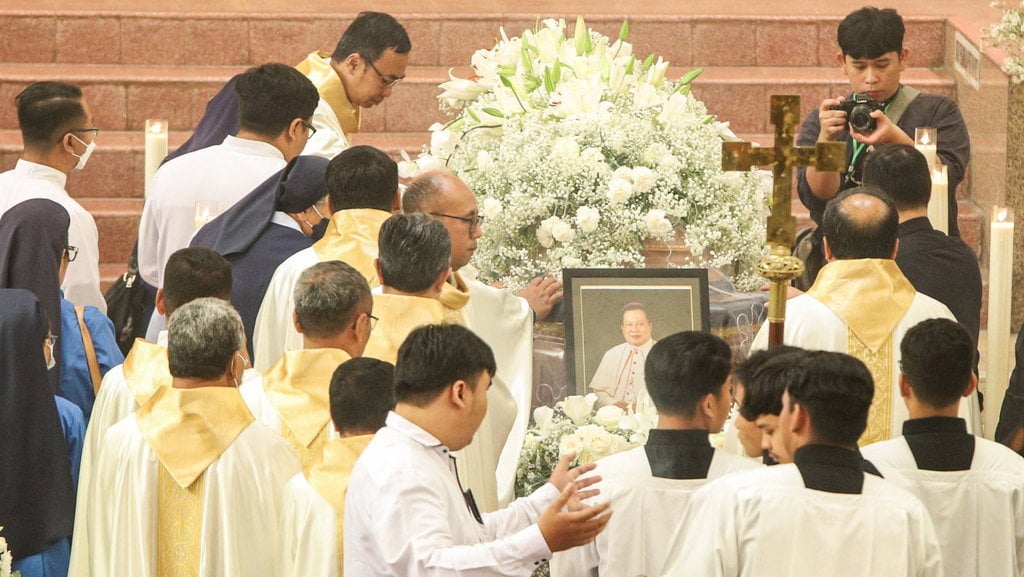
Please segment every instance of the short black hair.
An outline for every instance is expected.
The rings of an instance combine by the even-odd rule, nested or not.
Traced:
[[[801,363],[805,351],[798,349],[774,354],[770,353],[783,348],[779,347],[775,349],[769,349],[759,366],[743,381],[744,391],[743,403],[739,410],[742,417],[752,422],[762,415],[780,415],[782,408],[782,397],[787,387],[802,375]]]
[[[913,146],[900,144],[877,145],[865,161],[863,180],[864,185],[874,187],[886,192],[898,210],[906,210],[927,207],[931,194],[931,170],[924,155]]]
[[[448,387],[460,379],[470,384],[484,372],[493,377],[496,371],[495,359],[491,348],[477,335],[463,326],[450,324],[435,324],[418,327],[411,332],[398,350],[395,372],[395,393],[396,401],[423,407],[435,399]]]
[[[374,432],[384,426],[387,413],[394,408],[394,366],[387,362],[367,357],[361,357],[348,360],[337,367],[330,381],[329,394],[332,420],[340,433]]]
[[[293,291],[294,309],[297,321],[304,335],[316,338],[327,338],[344,332],[360,313],[372,310],[372,298],[369,284],[363,275],[350,265],[340,260],[318,262],[301,273]]]
[[[333,210],[337,211],[352,209],[372,209],[391,211],[398,188],[398,174],[397,163],[381,150],[367,145],[358,145],[346,149],[333,158],[328,165],[326,175],[326,183]]]
[[[683,331],[659,340],[648,353],[644,369],[645,381],[648,393],[658,412],[683,417],[693,416],[700,400],[709,393],[717,395],[729,376],[731,369],[731,349],[725,341],[713,334],[696,331]]]
[[[856,446],[867,425],[867,420],[874,392],[874,383],[871,373],[861,360],[847,354],[822,351],[807,351],[802,361],[803,370],[800,378],[788,385],[787,389],[791,405],[800,404],[809,415],[812,436],[815,443],[847,447]]]
[[[165,312],[168,317],[178,308],[193,300],[206,297],[212,297],[229,300],[231,295],[233,280],[231,264],[222,256],[213,250],[202,247],[189,247],[174,252],[169,258],[164,270],[163,285],[163,295]]]
[[[316,88],[309,79],[293,67],[278,63],[268,63],[257,67],[251,68],[239,76],[235,85],[235,91],[239,100],[239,127],[264,136],[277,136],[287,129],[296,118],[309,121],[319,101],[319,95]]]
[[[410,52],[412,47],[410,39],[404,27],[391,15],[379,12],[364,11],[357,16],[344,32],[331,56],[332,60],[340,62],[346,59],[351,53],[358,53],[364,60],[373,63],[388,49],[392,49],[399,54],[406,54]]]
[[[622,317],[627,312],[636,310],[644,312],[649,321],[649,316],[645,305],[639,302],[630,302],[625,305],[622,310]]]
[[[948,319],[928,319],[914,326],[905,334],[900,344],[901,358],[900,367],[916,397],[925,404],[935,408],[944,408],[959,402],[969,384],[973,370],[975,347],[968,331],[956,322]]]
[[[451,257],[451,241],[447,230],[441,222],[423,213],[397,213],[386,220],[380,229],[378,244],[382,284],[407,293],[420,293],[433,285],[441,273],[450,267]]]
[[[862,186],[844,191],[829,201],[822,216],[822,233],[827,240],[833,256],[837,259],[862,259],[866,258],[891,259],[898,239],[899,214],[893,202],[882,192],[874,188]],[[884,206],[883,212],[868,219],[852,212],[848,200],[857,195],[867,195],[880,200]]]
[[[864,58],[875,59],[889,52],[902,53],[905,28],[902,17],[893,9],[880,9],[873,7],[864,7],[847,15],[838,26],[837,40],[843,54],[856,59]]]
[[[758,350],[753,352],[745,359],[736,363],[733,369],[733,379],[742,385],[749,381],[754,373],[770,359],[782,354],[803,351],[801,348],[788,345],[781,345],[770,348]]]
[[[59,142],[66,133],[76,128],[80,128],[79,124],[85,121],[86,116],[82,101],[82,92],[79,87],[61,82],[46,81],[31,84],[15,97],[19,125],[25,147],[40,150],[48,150]]]

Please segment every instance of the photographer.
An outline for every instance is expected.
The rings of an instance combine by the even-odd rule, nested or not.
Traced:
[[[949,190],[949,235],[958,237],[956,191],[963,178],[970,156],[969,136],[957,104],[946,96],[923,93],[900,83],[901,72],[906,68],[909,50],[902,45],[905,30],[902,18],[895,10],[864,7],[847,15],[839,25],[837,62],[849,81],[853,93],[843,97],[826,99],[804,119],[797,141],[798,146],[812,146],[817,142],[847,142],[847,170],[846,174],[834,172],[819,172],[812,168],[798,170],[798,192],[814,223],[819,226],[826,202],[840,191],[861,184],[863,162],[872,146],[883,144],[914,144],[914,132],[917,127],[935,127],[938,131],[937,146],[939,160],[948,166]],[[820,232],[814,232],[798,249],[807,263],[806,286],[812,283],[824,261]],[[875,126],[869,131],[851,131],[849,109],[854,95],[873,111],[853,114],[854,118],[868,113]]]

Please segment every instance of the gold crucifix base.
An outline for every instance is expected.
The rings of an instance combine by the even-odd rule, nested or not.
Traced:
[[[759,274],[770,282],[769,304],[767,318],[769,325],[769,342],[772,347],[783,343],[784,325],[786,303],[790,281],[803,273],[805,267],[803,262],[798,258],[790,254],[789,248],[782,244],[772,244],[770,253],[757,264]]]

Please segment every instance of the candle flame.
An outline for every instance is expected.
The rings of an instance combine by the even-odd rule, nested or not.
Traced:
[[[1001,223],[1006,222],[1008,218],[1009,211],[1005,208],[997,209],[996,216],[996,220]]]
[[[929,136],[929,132],[925,131],[922,136],[919,143],[922,145],[929,145],[931,142]]]

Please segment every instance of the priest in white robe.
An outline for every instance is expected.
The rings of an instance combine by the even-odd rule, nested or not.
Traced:
[[[301,470],[299,461],[280,434],[254,421],[237,389],[246,364],[244,328],[237,312],[221,299],[202,298],[180,307],[169,320],[167,357],[173,384],[159,389],[137,412],[109,429],[102,440],[90,492],[92,508],[88,524],[91,570],[94,575],[128,575],[144,577],[172,574],[188,574],[203,577],[243,577],[275,576],[281,553],[279,526],[283,489],[288,480]]]
[[[641,303],[628,303],[623,309],[621,329],[625,342],[615,346],[605,352],[589,386],[598,396],[597,406],[615,405],[625,409],[636,404],[638,400],[646,399],[646,391],[644,367],[648,353],[657,341],[652,338],[653,325],[650,321],[645,308]]]
[[[931,319],[909,329],[901,344],[902,358],[899,386],[911,418],[903,424],[903,436],[864,447],[862,452],[886,477],[903,486],[922,500],[929,512],[939,538],[946,577],[988,577],[1024,575],[1024,459],[1005,446],[968,433],[964,420],[957,417],[960,399],[975,392],[977,377],[973,372],[974,346],[972,337],[964,327],[946,319]]]
[[[481,576],[488,575],[528,576],[554,552],[586,543],[601,531],[607,522],[608,504],[584,507],[573,498],[577,486],[587,486],[589,482],[575,478],[593,466],[568,470],[569,454],[560,461],[547,485],[497,512],[481,515],[472,493],[461,488],[457,461],[450,453],[467,446],[488,410],[486,392],[495,371],[494,356],[485,342],[462,325],[427,325],[414,330],[401,346],[395,372],[396,407],[358,460],[351,476],[345,507],[344,548],[344,573],[364,577],[447,575]],[[562,511],[569,504],[574,511]]]
[[[301,334],[295,329],[292,315],[295,307],[294,290],[299,276],[309,267],[323,261],[340,260],[354,267],[368,280],[371,287],[378,285],[373,263],[377,255],[377,240],[381,224],[398,208],[398,166],[386,153],[369,146],[356,146],[345,150],[329,163],[326,176],[331,218],[324,236],[311,247],[293,255],[279,265],[272,278],[257,316],[254,334],[254,367],[261,372],[267,371],[288,351],[300,350],[303,346]]]
[[[462,274],[475,252],[478,240],[484,232],[475,195],[457,176],[445,171],[429,171],[417,176],[404,191],[402,202],[404,212],[425,212],[443,223],[451,237],[452,251],[450,284],[463,293],[468,288],[469,300],[463,309],[466,325],[482,338],[492,349],[498,362],[497,378],[508,387],[517,405],[517,410],[513,427],[501,451],[497,472],[499,504],[507,504],[514,498],[514,483],[517,464],[528,424],[533,394],[533,322],[547,316],[554,305],[562,299],[561,284],[550,279],[536,279],[518,295],[486,285]]]
[[[698,491],[671,542],[669,559],[659,576],[739,577],[841,575],[845,577],[917,577],[942,576],[942,559],[932,522],[924,505],[910,493],[881,478],[863,472],[856,444],[863,432],[874,391],[871,374],[862,362],[843,353],[816,351],[805,354],[802,377],[789,384],[784,396],[780,420],[782,439],[795,462],[725,476]]]
[[[59,82],[39,82],[30,85],[16,97],[19,123],[24,149],[14,168],[0,174],[0,217],[13,206],[30,199],[48,199],[60,204],[69,214],[68,244],[78,249],[77,258],[71,262],[61,283],[65,298],[78,306],[93,306],[105,313],[107,306],[100,289],[98,231],[93,216],[66,191],[67,175],[76,170],[83,170],[95,147],[99,129],[95,128],[91,109],[77,86]]]
[[[122,365],[112,368],[104,377],[96,398],[84,441],[75,518],[75,538],[72,545],[70,574],[79,577],[89,577],[89,538],[87,522],[92,504],[89,489],[101,441],[109,428],[132,414],[149,400],[157,390],[171,384],[166,351],[167,331],[160,331],[156,343],[137,339]],[[165,286],[157,291],[156,310],[168,316],[181,306],[197,298],[212,297],[228,300],[232,287],[232,273],[230,263],[220,255],[206,248],[186,248],[172,254],[165,268]]]
[[[692,494],[708,482],[732,472],[758,468],[757,463],[712,447],[708,435],[720,432],[732,408],[731,351],[728,344],[718,337],[707,333],[688,331],[672,335],[656,343],[646,361],[648,393],[658,412],[658,428],[651,430],[646,445],[599,460],[594,473],[603,479],[595,486],[601,493],[597,500],[609,500],[617,509],[605,530],[591,543],[555,554],[551,562],[551,577],[579,577],[657,575],[667,559],[672,532],[666,529],[676,526],[685,513]]]
[[[278,575],[315,575],[321,577],[341,577],[343,573],[344,506],[350,476],[355,463],[375,434],[384,425],[387,414],[394,406],[394,367],[389,363],[371,358],[355,358],[347,361],[337,368],[330,382],[330,410],[333,427],[341,436],[326,441],[319,460],[307,473],[293,477],[285,488],[282,518],[282,563]]]
[[[440,222],[422,213],[393,214],[380,229],[377,275],[381,282],[380,293],[374,295],[374,311],[380,320],[367,346],[365,355],[392,363],[396,362],[400,346],[415,328],[429,324],[451,323],[467,326],[464,310],[471,297],[460,277],[456,277],[457,286],[447,282],[451,275],[451,244],[448,232]],[[481,512],[490,512],[499,509],[497,470],[501,453],[517,417],[517,405],[507,386],[496,376],[487,392],[489,410],[470,444],[455,455],[462,464],[462,481],[474,494]]]
[[[295,291],[294,321],[296,328],[303,336],[304,349],[288,352],[261,378],[248,381],[240,387],[241,394],[257,421],[282,434],[302,461],[304,471],[308,471],[320,458],[325,443],[337,433],[331,425],[329,389],[332,374],[345,361],[362,355],[373,326],[373,304],[369,286],[362,274],[342,261],[326,261],[312,266],[300,275]]]
[[[308,79],[295,69],[282,64],[270,63],[250,70],[240,76],[234,86],[239,99],[239,130],[237,136],[227,136],[222,143],[178,157],[163,164],[154,175],[140,221],[138,254],[140,275],[149,284],[158,288],[163,286],[163,268],[172,252],[189,246],[189,240],[198,228],[232,206],[271,176],[283,169],[290,160],[301,153],[311,132],[309,121],[318,100],[316,89]],[[148,334],[151,340],[163,325],[163,321],[157,321]]]
[[[826,207],[822,223],[826,264],[807,293],[792,299],[787,303],[784,343],[812,350],[824,350],[847,353],[862,360],[871,371],[875,382],[875,397],[861,445],[888,439],[897,435],[908,414],[900,398],[898,383],[900,354],[899,344],[907,330],[922,320],[933,318],[955,319],[947,307],[934,299],[916,291],[893,260],[898,248],[898,212],[890,200],[875,189],[855,188],[839,194]],[[980,414],[975,397],[963,399],[961,416],[965,417],[970,432],[980,431]],[[767,349],[768,326],[765,322],[755,338],[751,349]]]

